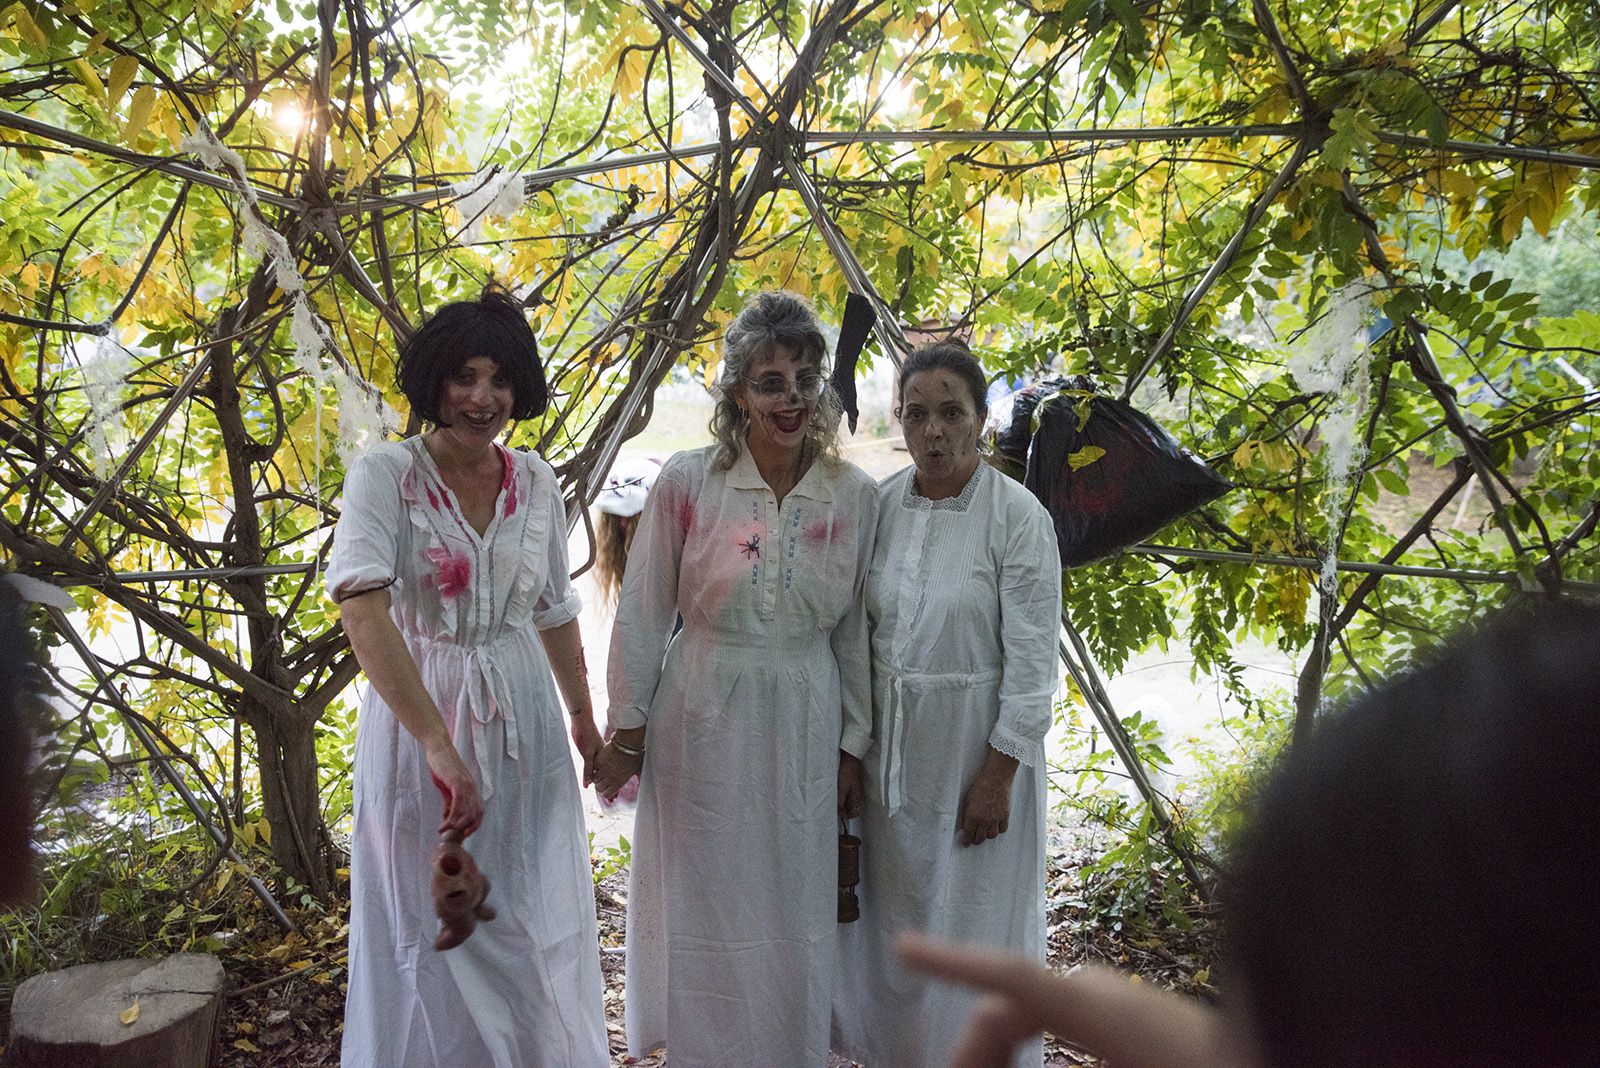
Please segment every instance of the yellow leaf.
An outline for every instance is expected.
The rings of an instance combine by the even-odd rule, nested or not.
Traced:
[[[1261,457],[1267,470],[1274,472],[1286,472],[1295,468],[1298,454],[1291,445],[1281,442],[1261,442],[1259,448]]]
[[[185,135],[184,127],[178,115],[176,107],[163,98],[161,102],[166,105],[157,109],[156,115],[162,131],[167,137],[170,144],[174,149],[183,142]]]
[[[1245,468],[1250,465],[1252,456],[1257,446],[1256,442],[1247,440],[1239,445],[1232,457],[1233,465],[1240,468]]]
[[[1077,470],[1089,465],[1101,458],[1107,452],[1104,448],[1090,445],[1068,454],[1067,459],[1072,470]]]
[[[123,130],[123,140],[130,146],[140,138],[144,132],[158,98],[158,91],[153,85],[144,85],[135,90],[128,108]]]
[[[134,1002],[120,1014],[121,1023],[126,1026],[131,1025],[137,1021],[140,1015],[140,1003],[136,997]]]
[[[1520,188],[1513,191],[1507,198],[1503,206],[1500,222],[1500,233],[1502,242],[1508,243],[1518,235],[1527,216],[1526,196],[1523,190]]]
[[[1548,165],[1540,167],[1529,167],[1526,180],[1521,188],[1526,194],[1528,218],[1541,236],[1548,236],[1553,221],[1561,206],[1567,184],[1559,169]]]
[[[950,159],[961,147],[959,143],[942,143],[931,148],[926,159],[924,179],[925,185],[935,185],[943,179],[947,171]]]
[[[1439,172],[1438,178],[1439,186],[1448,194],[1454,197],[1469,198],[1476,197],[1478,190],[1478,184],[1476,180],[1464,172],[1453,169],[1444,169]]]
[[[109,107],[114,109],[119,105],[123,96],[131,85],[139,66],[138,58],[131,55],[119,55],[111,64],[109,81],[107,87]]]
[[[646,61],[646,51],[638,48],[626,48],[620,56],[613,88],[619,100],[625,101],[635,97],[643,84]]]
[[[1281,121],[1289,112],[1293,103],[1285,84],[1278,83],[1269,87],[1262,95],[1255,106],[1254,115],[1257,120],[1264,123],[1273,123]]]
[[[257,1029],[256,1025],[249,1021],[241,1021],[235,1026],[238,1031],[245,1034],[252,1034],[256,1033]]]
[[[12,5],[10,12],[15,27],[18,33],[24,40],[38,48],[43,49],[48,47],[48,39],[21,2]]]
[[[247,1039],[236,1039],[233,1044],[234,1048],[244,1052],[255,1053],[260,1052],[260,1048]]]
[[[703,373],[703,379],[705,387],[709,390],[714,387],[717,373],[718,365],[715,361],[708,359],[705,363]]]
[[[91,64],[81,58],[73,61],[71,65],[80,81],[86,86],[103,106],[106,101],[106,87]]]
[[[272,827],[268,819],[264,817],[257,822],[257,829],[263,842],[270,846],[272,839]]]

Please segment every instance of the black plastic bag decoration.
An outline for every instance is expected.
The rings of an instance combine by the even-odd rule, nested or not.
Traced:
[[[1034,412],[1041,400],[1073,386],[1066,377],[1054,376],[1024,386],[996,401],[991,410],[989,421],[994,430],[994,448],[1001,456],[1015,463],[1019,482],[1027,460],[1028,450],[1034,434]]]
[[[851,291],[847,296],[829,384],[840,401],[842,411],[847,415],[850,432],[856,432],[859,416],[855,379],[856,365],[876,319],[876,313],[869,299]]]
[[[1031,412],[1032,438],[1028,448],[1024,482],[1052,515],[1061,562],[1065,568],[1084,565],[1141,541],[1232,488],[1232,484],[1183,447],[1149,417],[1121,400],[1093,394],[1091,383],[1079,378],[1034,401]]]

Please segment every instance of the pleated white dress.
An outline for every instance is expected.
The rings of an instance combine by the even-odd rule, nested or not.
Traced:
[[[506,471],[492,523],[481,538],[465,521],[420,438],[378,446],[350,467],[326,580],[331,591],[355,591],[391,583],[392,613],[466,763],[476,771],[487,809],[481,827],[466,843],[492,884],[489,902],[499,912],[461,947],[438,953],[429,878],[443,804],[418,744],[369,686],[360,711],[355,749],[349,974],[341,1063],[347,1068],[594,1068],[609,1064],[592,881],[578,787],[568,749],[566,718],[537,632],[575,619],[581,605],[569,584],[563,503],[553,471],[535,454],[502,450]]]
[[[862,822],[861,921],[841,928],[840,976],[835,1005],[835,1047],[871,1068],[918,1068],[946,1064],[977,1000],[972,992],[910,973],[894,957],[894,940],[904,930],[920,931],[948,941],[985,944],[1044,960],[1045,740],[1059,674],[1057,645],[1061,582],[1056,545],[1049,514],[1023,486],[981,463],[960,496],[933,502],[915,493],[911,467],[884,480],[868,598],[873,654],[874,742],[866,761],[867,795]],[[964,849],[958,835],[961,800],[992,748],[1017,758],[1008,830],[996,839]],[[1042,1042],[1018,1053],[1016,1068],[1042,1064]]]
[[[609,662],[610,724],[620,728],[648,726],[627,904],[626,1018],[629,1052],[640,1057],[664,1045],[673,1068],[822,1068],[826,1064],[837,936],[837,774],[840,748],[861,756],[871,731],[868,653],[862,598],[877,516],[877,489],[855,466],[814,464],[779,506],[746,451],[729,471],[715,469],[710,448],[675,455],[664,467],[641,516],[622,588]]]

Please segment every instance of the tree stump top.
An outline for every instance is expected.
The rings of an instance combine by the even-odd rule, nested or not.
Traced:
[[[13,1039],[20,1062],[26,1066],[135,1064],[141,1061],[154,1064],[200,1068],[208,1062],[225,976],[220,962],[210,954],[180,953],[158,960],[123,960],[86,964],[32,977],[17,989],[12,1008]]]

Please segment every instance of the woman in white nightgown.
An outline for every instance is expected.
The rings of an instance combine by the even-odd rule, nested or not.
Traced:
[[[548,398],[532,335],[517,303],[492,289],[479,300],[446,305],[408,341],[402,353],[401,388],[434,428],[418,438],[380,445],[351,465],[326,580],[370,685],[359,716],[355,755],[349,977],[341,1060],[345,1068],[596,1068],[609,1064],[590,863],[567,733],[591,760],[601,744],[589,705],[576,618],[580,605],[569,584],[564,506],[552,468],[534,453],[508,451],[496,441],[510,419],[538,414]],[[461,946],[440,953],[430,885],[432,854],[444,829],[458,830],[491,883],[488,903],[498,912]],[[564,717],[551,667],[574,714]]]
[[[894,940],[904,930],[924,931],[948,941],[988,944],[1044,960],[1045,739],[1058,677],[1060,566],[1049,514],[1025,488],[979,460],[976,441],[986,412],[982,367],[962,345],[942,342],[913,352],[902,369],[899,415],[914,465],[884,480],[868,598],[873,654],[874,742],[866,762],[866,797],[862,823],[862,920],[841,930],[841,978],[835,1003],[838,1048],[871,1068],[919,1068],[946,1063],[976,1002],[973,994],[904,969],[895,957]],[[1035,1040],[1012,1062],[1019,1068],[1042,1064],[1042,1045]]]
[[[596,786],[610,794],[642,766],[628,905],[625,1015],[630,1053],[641,1056],[665,1045],[670,1064],[695,1068],[823,1068],[827,1061],[837,928],[838,814],[859,804],[860,760],[869,740],[870,699],[863,591],[877,513],[877,489],[862,471],[830,455],[838,415],[824,402],[823,339],[810,307],[789,293],[766,293],[747,306],[728,330],[713,432],[720,444],[670,458],[649,497],[628,559],[609,662],[610,725],[618,730],[597,761]]]

